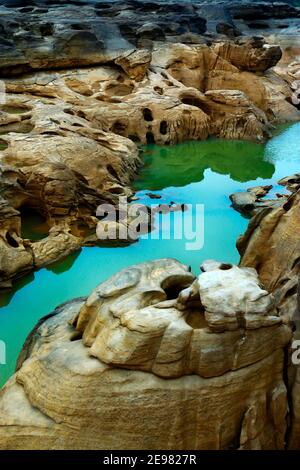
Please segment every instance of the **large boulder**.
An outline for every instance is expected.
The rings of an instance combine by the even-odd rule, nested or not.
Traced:
[[[98,286],[86,300],[78,299],[61,306],[51,317],[40,322],[27,340],[19,360],[17,372],[1,391],[0,406],[0,449],[230,449],[280,449],[284,448],[288,407],[284,377],[284,350],[291,337],[291,329],[281,321],[274,310],[272,296],[260,288],[255,271],[211,262],[210,269],[195,279],[187,267],[174,260],[161,259],[127,268]],[[222,328],[216,328],[211,316],[214,310],[223,318]],[[245,311],[245,321],[242,321],[241,304]],[[234,325],[232,318],[240,319]],[[233,289],[238,284],[239,290]]]
[[[242,256],[241,261],[242,266],[249,266],[255,268],[267,289],[274,294],[279,312],[286,322],[292,322],[295,331],[293,339],[300,340],[300,312],[299,308],[300,302],[299,278],[300,272],[299,264],[300,254],[299,223],[300,197],[299,190],[295,189],[293,194],[277,208],[273,209],[269,208],[259,213],[252,219],[244,236],[239,239],[238,247]],[[293,344],[292,342],[290,353],[289,382],[291,400],[290,404],[292,412],[292,424],[289,443],[290,448],[299,448],[300,439],[299,424],[300,409],[299,400],[299,367],[291,359],[293,351]],[[289,181],[294,178],[287,178],[285,182]]]

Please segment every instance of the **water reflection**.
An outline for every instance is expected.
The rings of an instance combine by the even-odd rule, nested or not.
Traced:
[[[147,185],[148,189],[155,190],[159,190],[169,186],[180,187],[195,182],[201,182],[204,178],[204,173],[206,169],[210,169],[216,173],[223,175],[227,175],[235,181],[244,182],[250,181],[259,178],[267,179],[271,178],[275,171],[275,165],[270,161],[265,161],[265,145],[250,142],[232,141],[227,141],[215,139],[210,139],[203,142],[190,142],[177,145],[173,147],[149,146],[145,149],[144,156],[145,166],[135,184],[137,189],[142,189]]]
[[[47,270],[57,275],[61,274],[71,269],[73,266],[76,260],[80,254],[81,253],[81,249],[73,253],[64,259],[58,262],[52,264],[46,267]]]
[[[240,259],[235,246],[237,237],[246,229],[247,221],[238,213],[230,208],[229,194],[253,186],[264,184],[275,184],[273,192],[282,191],[282,187],[276,187],[276,181],[284,176],[300,171],[300,124],[294,124],[273,138],[267,145],[244,142],[232,142],[212,140],[204,142],[193,142],[166,148],[152,146],[145,149],[145,166],[135,184],[138,191],[139,202],[149,204],[155,202],[146,195],[150,192],[157,191],[161,198],[157,203],[203,204],[205,208],[205,245],[200,251],[188,251],[185,247],[185,240],[150,240],[142,237],[139,242],[126,247],[104,248],[85,248],[62,261],[32,274],[16,282],[13,291],[1,296],[0,323],[0,339],[7,343],[7,364],[0,367],[0,386],[13,373],[15,362],[26,336],[40,318],[52,311],[57,305],[72,298],[86,295],[99,283],[126,266],[152,259],[163,257],[173,257],[191,266],[195,273],[199,271],[199,265],[204,259],[213,258],[222,261],[236,263]],[[175,217],[179,217],[180,213],[176,212]]]

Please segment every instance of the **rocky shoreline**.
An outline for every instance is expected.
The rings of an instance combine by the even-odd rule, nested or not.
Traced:
[[[97,206],[105,202],[116,205],[119,195],[132,196],[130,184],[140,165],[138,144],[153,143],[171,145],[187,140],[202,140],[209,136],[262,141],[268,137],[273,125],[299,120],[300,113],[292,103],[293,90],[290,85],[298,75],[299,67],[276,66],[282,57],[281,47],[267,43],[263,38],[250,37],[245,33],[237,37],[208,32],[213,26],[208,19],[217,13],[206,6],[146,4],[134,2],[85,5],[80,11],[75,5],[38,7],[0,7],[3,46],[0,59],[0,72],[5,89],[5,101],[0,112],[0,176],[1,182],[0,217],[0,289],[10,288],[13,280],[31,271],[58,261],[83,246],[99,243],[95,234]],[[37,242],[22,238],[22,210],[33,209],[43,216],[50,232],[47,237]],[[162,35],[151,22],[159,11],[161,30],[165,23],[165,31]],[[231,19],[242,15],[222,7],[222,14]],[[297,19],[299,11],[288,6],[284,13]],[[135,37],[130,29],[130,22],[134,23]]]
[[[87,3],[78,9],[75,2],[58,8],[52,1],[20,8],[17,0],[0,6],[1,55],[0,72],[6,91],[0,114],[0,288],[10,288],[16,278],[61,259],[83,246],[96,244],[96,208],[103,203],[117,204],[119,196],[132,197],[131,183],[141,163],[139,145],[149,143],[171,145],[188,140],[203,140],[210,136],[264,142],[275,125],[299,120],[300,113],[293,101],[293,82],[299,78],[298,49],[290,40],[297,27],[300,9],[269,3],[223,5],[149,3],[130,0],[126,2]],[[88,298],[68,302],[36,326],[21,352],[17,371],[0,392],[0,449],[296,449],[300,447],[300,370],[291,363],[292,341],[299,336],[299,174],[282,182],[291,190],[291,195],[261,204],[268,188],[255,188],[246,195],[232,197],[233,205],[254,215],[245,234],[237,241],[241,259],[239,267],[207,261],[196,278],[185,265],[167,258],[129,267],[97,287]],[[22,212],[29,208],[42,214],[49,228],[49,235],[38,241],[22,238]],[[267,30],[262,38],[248,33]],[[284,33],[284,19],[292,28]],[[265,14],[257,21],[257,9]]]
[[[129,267],[98,286],[87,299],[76,299],[62,306],[34,330],[28,339],[21,354],[17,372],[1,391],[0,408],[0,444],[2,449],[218,449],[272,449],[299,448],[299,434],[298,369],[289,364],[289,348],[291,343],[295,297],[288,295],[289,311],[277,303],[276,294],[262,289],[255,269],[222,264],[211,261],[204,263],[198,279],[183,265],[174,260],[164,259]],[[286,379],[287,369],[290,377]]]

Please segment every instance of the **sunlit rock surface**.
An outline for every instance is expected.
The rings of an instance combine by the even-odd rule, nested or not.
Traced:
[[[276,300],[279,312],[285,323],[292,322],[295,330],[294,339],[299,339],[300,324],[299,295],[299,266],[300,252],[299,227],[300,195],[296,185],[297,177],[285,178],[284,183],[293,182],[294,191],[287,201],[277,208],[264,210],[251,220],[247,232],[238,240],[238,247],[242,256],[241,262],[242,266],[250,266],[256,269],[262,281],[268,290],[272,292]],[[293,420],[290,444],[290,448],[299,448],[300,441],[299,420],[300,413],[299,398],[299,367],[291,362],[289,372],[289,383],[291,391],[291,407]],[[291,355],[293,350],[291,347]]]
[[[5,216],[1,221],[1,287],[8,287],[12,280],[35,268],[39,268],[62,258],[85,244],[97,243],[95,232],[97,207],[104,202],[116,204],[119,195],[131,196],[130,183],[140,165],[137,143],[175,144],[187,140],[202,140],[211,135],[233,139],[246,139],[262,141],[267,138],[272,124],[299,119],[299,112],[291,102],[293,90],[289,82],[267,68],[276,64],[281,54],[279,47],[265,45],[263,40],[244,38],[234,41],[222,40],[210,45],[206,43],[193,45],[154,42],[152,48],[119,50],[113,61],[107,59],[104,65],[80,68],[80,62],[74,62],[75,68],[68,70],[40,70],[33,73],[5,78],[5,104],[1,106],[0,121],[1,140],[0,145],[1,184],[4,188],[2,195],[5,205],[16,211],[32,208],[41,213],[49,228],[49,236],[41,241],[22,240],[20,220],[15,212],[13,228]]]
[[[299,119],[299,112],[292,103],[293,85],[291,73],[297,74],[297,68],[278,67],[278,75],[272,69],[283,56],[275,37],[267,42],[259,37],[251,38],[249,21],[262,6],[212,5],[197,3],[140,2],[130,0],[126,2],[71,2],[62,5],[49,1],[24,5],[17,1],[0,1],[1,61],[0,72],[6,92],[0,113],[0,154],[2,198],[5,210],[1,219],[0,260],[0,287],[9,287],[13,279],[31,270],[57,261],[85,244],[95,243],[96,207],[103,202],[116,204],[118,195],[131,195],[130,182],[136,173],[139,163],[137,143],[175,144],[182,141],[206,139],[210,135],[233,139],[263,140],[269,136],[270,125]],[[18,212],[28,208],[36,210],[44,217],[49,229],[49,236],[40,241],[23,240],[21,236],[21,220]],[[285,17],[294,22],[298,17],[298,10],[290,7],[265,6],[263,15],[274,22]]]
[[[2,390],[0,401],[0,448],[5,449],[15,448],[38,449],[153,449],[157,448],[178,449],[282,449],[285,444],[286,420],[288,408],[284,378],[284,350],[291,338],[291,329],[272,311],[276,321],[267,322],[274,299],[260,287],[254,270],[227,265],[217,266],[195,278],[185,266],[174,260],[162,259],[134,266],[124,270],[98,286],[86,300],[78,299],[61,306],[51,317],[40,323],[27,340],[19,360],[18,371]],[[256,318],[256,324],[244,322],[234,326],[230,320],[232,311],[240,313],[239,302]],[[224,320],[222,330],[216,328],[210,317],[210,299],[214,300],[214,308]],[[225,303],[230,301],[230,313]],[[232,291],[232,282],[238,288]],[[210,277],[219,282],[209,282]]]

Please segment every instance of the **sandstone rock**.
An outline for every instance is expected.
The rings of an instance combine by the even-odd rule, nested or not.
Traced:
[[[151,55],[149,51],[145,50],[137,50],[132,52],[132,51],[117,58],[115,61],[116,64],[121,66],[124,71],[132,80],[140,81],[144,78],[146,74],[151,61]]]
[[[32,206],[45,217],[50,230],[48,239],[36,244],[21,241],[20,226],[17,234],[24,260],[15,270],[16,275],[34,265],[41,266],[68,253],[87,242],[95,241],[95,208],[102,202],[116,203],[120,194],[131,196],[129,185],[139,165],[138,152],[132,140],[144,143],[171,144],[193,139],[204,139],[211,135],[234,139],[255,139],[261,141],[267,137],[270,124],[299,119],[299,111],[291,104],[292,84],[268,69],[280,59],[280,48],[266,43],[263,39],[243,37],[236,40],[213,40],[211,45],[201,36],[206,30],[206,17],[211,28],[215,17],[221,23],[236,26],[227,5],[204,6],[151,3],[147,5],[129,1],[104,4],[83,3],[80,9],[72,4],[53,7],[51,2],[41,9],[34,7],[24,11],[16,5],[1,8],[2,19],[10,19],[2,24],[3,44],[1,51],[1,72],[16,78],[5,78],[7,103],[1,108],[0,125],[2,134],[0,163],[22,174],[22,187],[15,181],[16,196],[11,190],[5,200],[15,211]],[[184,35],[194,38],[198,45],[178,44]],[[3,283],[7,284],[14,275],[7,267],[3,271]],[[5,241],[5,253],[16,253]],[[166,43],[157,42],[163,35]],[[53,71],[53,67],[70,69]],[[47,261],[46,252],[52,252]],[[142,41],[147,45],[141,49]]]
[[[251,266],[257,270],[261,279],[268,290],[273,293],[281,317],[286,324],[294,324],[294,339],[299,338],[299,261],[300,257],[299,246],[299,190],[291,195],[288,200],[280,208],[264,210],[253,218],[246,233],[238,242],[238,247],[242,257],[241,262],[242,266]],[[291,363],[289,369],[289,384],[291,399],[291,430],[288,444],[289,448],[299,448],[300,437],[299,428],[299,367]],[[285,182],[289,181],[288,177]]]
[[[297,192],[300,187],[300,174],[296,174],[283,178],[277,183],[279,184],[286,187],[290,192]]]
[[[2,282],[5,286],[11,279],[33,267],[40,267],[58,259],[83,245],[97,242],[95,228],[98,222],[95,216],[96,207],[103,202],[116,204],[120,195],[131,196],[130,182],[139,167],[138,148],[132,141],[144,143],[173,144],[187,140],[205,139],[210,135],[234,139],[264,140],[268,135],[270,123],[299,118],[299,112],[289,101],[292,91],[288,83],[274,73],[268,72],[263,75],[241,70],[251,66],[254,60],[257,71],[271,65],[275,59],[259,40],[259,46],[252,40],[235,41],[196,45],[154,43],[152,52],[144,49],[125,48],[104,59],[106,65],[67,70],[41,71],[5,80],[7,103],[1,107],[0,124],[2,134],[0,163],[13,169],[11,173],[22,173],[22,188],[15,178],[13,185],[14,191],[6,189],[8,205],[15,209],[34,208],[44,216],[49,228],[49,237],[40,243],[22,242],[20,229],[18,235],[24,259],[20,267],[3,269]],[[5,243],[5,252],[13,257],[16,252]],[[114,50],[110,45],[107,53]]]
[[[12,279],[57,260],[86,244],[96,243],[96,207],[103,203],[117,204],[119,195],[131,196],[129,185],[139,165],[138,148],[132,141],[170,145],[190,139],[204,139],[211,135],[234,139],[266,139],[270,125],[299,119],[299,112],[293,104],[294,83],[299,77],[297,62],[288,67],[299,51],[286,36],[278,36],[280,18],[298,19],[299,9],[277,4],[167,4],[133,1],[72,4],[57,6],[57,2],[45,1],[43,7],[22,8],[21,2],[1,2],[0,72],[5,78],[7,102],[0,111],[0,191],[0,287],[10,287]],[[299,321],[299,295],[297,291],[299,272],[299,213],[298,174],[280,182],[294,193],[287,201],[261,202],[265,189],[256,187],[243,196],[233,197],[235,205],[268,207],[255,216],[239,245],[242,256],[241,267],[210,261],[202,264],[202,274],[195,280],[188,268],[173,260],[162,260],[131,267],[99,286],[88,299],[75,300],[61,307],[55,315],[41,321],[24,346],[16,374],[0,393],[0,448],[5,449],[108,449],[229,449],[284,449],[288,414],[290,426],[288,446],[299,448],[299,373],[291,364],[287,372],[287,359],[292,327]],[[22,209],[35,209],[45,217],[50,233],[41,241],[22,239]],[[269,31],[266,38],[247,36],[263,26],[256,21],[259,7]],[[216,36],[215,30],[233,37],[229,40]],[[245,36],[234,40],[239,31]],[[210,33],[203,38],[207,25]]]
[[[272,210],[270,209],[258,214],[252,219],[244,236],[239,240],[238,245],[242,258],[242,266],[254,267],[258,271],[260,278],[268,290],[273,291],[280,286],[283,298],[285,292],[285,288],[284,284],[288,281],[287,275],[290,276],[295,269],[297,273],[298,264],[294,262],[298,259],[298,242],[297,231],[299,204],[299,193],[295,192],[282,206]],[[281,279],[286,279],[282,285]]]
[[[252,140],[254,135],[256,140],[263,141],[268,134],[266,125],[267,121],[266,115],[254,105],[251,102],[244,93],[237,90],[209,90],[204,95],[211,100],[207,104],[207,108],[211,117],[211,133],[219,136],[225,138]]]
[[[113,2],[106,4],[91,2],[82,2],[81,8],[71,2],[66,5],[49,2],[41,9],[33,7],[26,11],[17,5],[1,6],[2,29],[1,68],[2,73],[17,74],[38,69],[48,69],[54,67],[71,67],[105,63],[113,61],[124,51],[134,49],[142,38],[151,39],[164,39],[166,33],[173,36],[186,32],[201,34],[206,31],[206,20],[200,16],[194,8],[188,5],[165,6],[155,1],[146,8],[144,2]],[[171,24],[178,25],[172,32]]]
[[[29,247],[25,245],[20,235],[20,223],[19,212],[9,205],[8,201],[0,197],[0,280],[0,287],[8,288],[12,286],[10,281],[12,277],[19,277],[32,269],[33,265],[33,256]]]
[[[97,222],[95,217],[97,206],[104,202],[113,202],[117,200],[115,193],[117,183],[126,193],[126,186],[133,177],[139,164],[137,148],[132,142],[116,135],[93,129],[86,120],[69,114],[65,103],[60,101],[52,102],[31,98],[10,96],[4,108],[12,113],[27,102],[24,112],[15,115],[17,124],[31,121],[32,130],[17,129],[13,133],[4,128],[8,125],[2,124],[3,132],[7,132],[3,138],[5,145],[1,152],[0,161],[2,166],[1,177],[1,190],[3,197],[3,208],[1,252],[1,286],[6,287],[14,277],[18,277],[32,269],[44,266],[60,259],[81,247],[90,229],[95,229]],[[40,242],[23,241],[21,237],[21,222],[19,210],[30,208],[37,210],[44,216],[49,227],[49,236]],[[7,209],[9,206],[14,216],[14,225],[11,224],[12,216]]]
[[[165,38],[164,33],[161,27],[154,23],[146,23],[139,28],[138,27],[137,34],[140,38],[141,37],[154,40],[162,40]]]
[[[219,22],[218,24],[217,22],[216,29],[217,33],[226,35],[227,36],[231,38],[242,35],[241,34],[241,33],[234,25],[224,22]]]
[[[215,331],[234,330],[238,328],[255,329],[261,327],[280,323],[282,321],[278,318],[274,305],[274,298],[259,286],[259,282],[256,271],[249,268],[239,268],[235,266],[225,265],[221,264],[219,268],[210,270],[201,274],[198,278],[199,292],[201,302],[205,310],[205,318],[210,328]]]
[[[134,266],[122,271],[97,287],[87,300],[78,299],[61,306],[54,314],[42,320],[29,337],[21,354],[17,373],[0,392],[0,449],[7,449],[175,449],[218,449],[239,448],[283,449],[287,410],[286,388],[283,379],[283,349],[290,340],[292,332],[288,326],[278,323],[250,330],[244,328],[216,333],[212,331],[199,307],[188,305],[182,310],[177,310],[178,294],[194,283],[194,277],[185,266],[175,261],[165,259]],[[215,269],[201,274],[198,281],[203,302],[210,306],[210,296],[216,298],[225,315],[232,296],[230,276],[222,275],[230,273],[243,284],[241,297],[251,294],[251,312],[265,318],[272,302],[268,293],[259,289],[254,270],[232,267],[227,271],[217,268],[215,262]],[[216,283],[205,290],[204,284],[217,275],[222,281],[218,288]],[[184,409],[184,414],[174,411]]]
[[[264,199],[264,198],[272,188],[272,186],[268,185],[266,186],[261,186],[250,188],[246,191],[241,192],[237,192],[230,195],[230,199],[232,202],[232,207],[243,214],[244,216],[251,217],[260,211],[266,208],[276,207],[281,206],[288,196],[284,195],[279,195],[278,199]]]
[[[199,107],[209,114],[214,127],[210,131],[223,137],[236,138],[252,138],[248,136],[257,135],[260,140],[266,137],[268,130],[267,121],[275,123],[298,120],[298,111],[287,99],[291,99],[292,91],[285,81],[275,74],[268,72],[262,77],[247,71],[247,64],[253,60],[257,61],[257,67],[265,68],[265,52],[261,52],[248,38],[241,45],[234,42],[218,42],[210,48],[205,45],[197,46],[189,46],[181,44],[158,48],[153,51],[152,58],[153,64],[166,69],[171,76],[189,88],[193,87],[206,94],[207,100],[187,95],[184,100]],[[274,63],[278,60],[274,58]]]
[[[268,69],[276,65],[282,57],[282,53],[280,47],[266,44],[263,39],[258,39],[254,38],[249,40],[248,38],[246,39],[241,39],[235,43],[219,43],[215,45],[214,49],[217,54],[241,70],[245,70],[259,72],[264,72]]]

